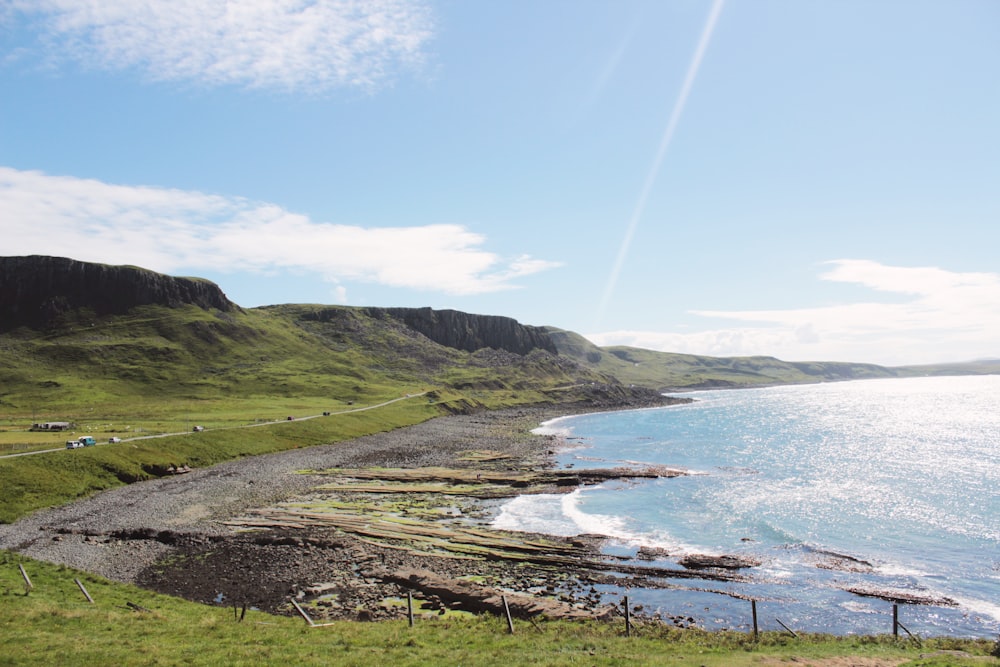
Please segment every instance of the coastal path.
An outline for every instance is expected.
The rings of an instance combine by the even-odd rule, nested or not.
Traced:
[[[416,398],[426,395],[427,391],[407,394],[400,397],[372,405],[355,407],[326,414],[312,415],[298,417],[293,421],[301,421],[318,418],[329,417],[343,414],[360,412],[384,407],[400,401]],[[187,435],[198,435],[198,431],[180,431],[182,432],[163,433],[123,438],[118,444],[158,438]],[[229,426],[206,430],[226,430],[252,428],[288,423],[289,419],[283,419],[233,426]],[[70,451],[63,447],[10,454],[0,455],[0,459],[34,455],[39,454]],[[112,443],[101,443],[100,446],[108,445]]]

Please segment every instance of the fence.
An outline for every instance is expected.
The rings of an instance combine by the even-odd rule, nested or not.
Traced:
[[[905,627],[899,618],[899,603],[892,603],[892,635],[898,639],[900,629],[904,631],[909,639],[920,645],[922,639]],[[624,595],[621,606],[624,622],[624,632],[626,637],[631,637],[636,629],[633,621],[632,610],[628,595]],[[291,603],[296,611],[311,628],[328,627],[336,623],[316,623],[307,612],[296,600],[292,599]],[[758,614],[758,600],[750,599],[750,614],[752,625],[752,634],[755,640],[759,638],[760,632]],[[506,596],[501,596],[503,609],[509,634],[514,634],[515,630],[514,622]],[[408,592],[406,602],[408,623],[411,628],[415,625],[414,600],[412,592]],[[35,588],[28,573],[22,564],[17,564],[25,585],[25,597]],[[73,580],[89,604],[96,603],[79,578]],[[241,623],[244,619],[248,608],[244,603],[241,612],[234,603],[234,618]],[[791,637],[798,637],[797,633],[779,618],[773,618]],[[136,611],[150,611],[129,601],[126,606]],[[529,619],[535,628],[541,630],[533,619]]]

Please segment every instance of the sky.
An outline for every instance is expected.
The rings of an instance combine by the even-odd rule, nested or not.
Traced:
[[[240,306],[299,303],[448,308],[572,330],[598,343],[713,356],[767,355],[790,361],[847,361],[899,365],[1000,358],[1000,3],[995,0],[86,0],[0,0],[0,255],[52,255],[211,279]]]

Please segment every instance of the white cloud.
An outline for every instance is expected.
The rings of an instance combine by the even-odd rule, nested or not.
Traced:
[[[0,229],[4,255],[55,255],[96,262],[133,264],[168,273],[184,270],[248,271],[309,270],[336,284],[349,280],[378,283],[387,286],[462,295],[492,292],[516,288],[515,279],[556,267],[557,263],[521,256],[506,260],[481,248],[488,239],[457,224],[371,228],[318,222],[267,203],[172,189],[113,185],[94,180],[52,176],[39,172],[0,167]],[[336,294],[346,297],[346,288],[340,285]]]
[[[801,309],[741,311],[693,311],[697,315],[710,318],[735,320],[751,324],[743,327],[715,329],[688,333],[617,331],[587,335],[598,345],[628,345],[650,349],[713,356],[767,355],[789,360],[852,361],[899,365],[1000,357],[1000,274],[975,272],[959,273],[933,267],[892,267],[868,260],[843,259],[829,262],[832,268],[820,276],[823,280],[859,284],[880,292],[901,295],[900,299],[892,303],[862,302]]]
[[[75,60],[89,67],[114,70],[137,68],[155,80],[192,81],[206,84],[317,91],[343,86],[371,88],[390,79],[397,69],[419,66],[424,58],[424,49],[433,32],[431,12],[423,0],[161,0],[9,0],[11,9],[33,19],[41,34],[42,47],[50,58]]]

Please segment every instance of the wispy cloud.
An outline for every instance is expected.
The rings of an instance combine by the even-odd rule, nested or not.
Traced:
[[[373,88],[391,79],[397,69],[418,66],[425,57],[424,49],[433,33],[432,15],[424,0],[168,0],[9,0],[8,14],[19,13],[29,18],[39,32],[40,46],[49,61],[74,60],[88,67],[112,70],[136,68],[155,80],[188,81],[202,84],[290,90],[322,91],[343,86]]]
[[[689,333],[618,331],[587,335],[599,345],[628,345],[666,351],[717,356],[768,355],[790,360],[825,360],[864,361],[894,365],[957,361],[1000,356],[1000,273],[957,273],[934,267],[893,267],[868,260],[844,259],[829,262],[830,269],[820,275],[823,280],[861,285],[881,293],[896,295],[890,302],[873,301],[797,309],[736,311],[693,310],[693,314],[709,318],[734,320],[749,323],[743,327],[715,329]]]
[[[488,239],[458,224],[372,228],[319,222],[268,203],[174,189],[126,186],[0,167],[0,231],[5,255],[39,254],[65,256],[88,261],[134,264],[166,273],[181,270],[248,271],[303,270],[313,272],[332,282],[359,281],[394,287],[461,295],[494,292],[516,288],[516,279],[556,267],[560,264],[523,255],[507,259],[482,249]]]

